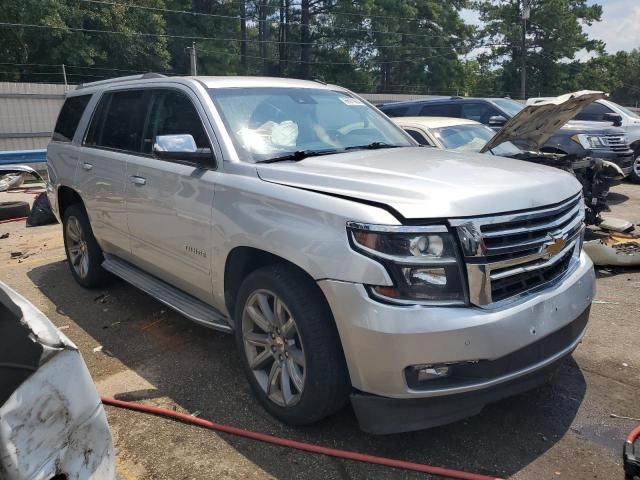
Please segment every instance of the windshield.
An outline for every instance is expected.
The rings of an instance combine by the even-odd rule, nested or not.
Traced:
[[[279,158],[295,152],[316,152],[331,153],[371,146],[416,146],[405,134],[386,117],[357,98],[344,92],[322,89],[298,88],[234,88],[210,89],[209,93],[216,106],[231,137],[241,160],[252,162],[260,162]]]
[[[479,152],[495,134],[493,130],[483,125],[477,125],[469,124],[444,127],[433,129],[434,134],[447,149],[458,151],[464,151]],[[494,155],[506,156],[515,155],[522,152],[517,146],[510,142],[504,142],[491,150]]]
[[[509,99],[493,98],[495,99],[490,99],[493,103],[504,111],[511,117],[515,116],[518,113],[523,109],[525,105],[516,101]]]
[[[618,104],[615,104],[618,109],[622,111],[627,115],[631,117],[636,119],[640,119],[640,116],[634,112],[625,107],[622,106]]]

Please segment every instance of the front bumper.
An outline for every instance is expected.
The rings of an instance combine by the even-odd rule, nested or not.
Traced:
[[[634,151],[630,149],[624,152],[604,151],[592,151],[591,156],[592,158],[596,158],[612,162],[619,166],[623,172],[625,176],[629,176],[633,169],[634,157]]]
[[[335,317],[353,386],[365,394],[401,400],[442,398],[443,406],[451,402],[451,396],[466,395],[478,396],[477,412],[489,401],[482,400],[490,389],[499,389],[513,382],[528,384],[527,378],[535,377],[573,350],[583,335],[589,308],[594,294],[595,280],[592,263],[583,252],[575,269],[554,286],[526,297],[520,301],[496,309],[443,307],[401,307],[383,304],[371,299],[362,285],[326,280],[319,282]],[[408,383],[404,370],[411,365],[460,364],[474,373],[460,382],[435,380],[413,388]],[[582,317],[585,322],[579,330],[550,346],[547,338],[572,324],[577,325]],[[358,404],[372,403],[363,396],[355,396],[353,402],[358,414]],[[451,417],[440,415],[443,420],[414,428],[423,428],[452,421]],[[541,349],[531,345],[548,345]],[[516,352],[530,352],[519,356]],[[531,349],[538,351],[532,356]]]

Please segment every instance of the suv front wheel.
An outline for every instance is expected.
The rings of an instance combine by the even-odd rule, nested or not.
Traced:
[[[634,183],[640,183],[640,151],[637,150],[633,165],[632,171],[630,174],[629,179]]]
[[[348,397],[350,384],[338,335],[331,312],[317,286],[303,274],[290,267],[282,265],[264,267],[250,274],[241,285],[236,306],[236,343],[241,354],[243,367],[254,392],[260,402],[268,412],[285,423],[296,425],[310,424],[330,415],[344,406]]]
[[[72,204],[64,211],[63,220],[63,233],[65,250],[72,275],[79,284],[87,288],[95,288],[101,286],[110,278],[108,273],[101,266],[104,259],[102,251],[94,236],[84,207],[80,204]]]

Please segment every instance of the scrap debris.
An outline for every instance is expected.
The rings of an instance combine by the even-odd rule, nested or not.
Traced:
[[[623,266],[627,267],[640,266],[640,235],[636,233],[611,232],[606,238],[585,241],[583,247],[596,266]]]

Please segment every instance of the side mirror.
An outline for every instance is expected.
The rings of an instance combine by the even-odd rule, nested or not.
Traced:
[[[607,122],[612,122],[613,126],[619,127],[622,126],[622,116],[618,114],[614,113],[607,113],[603,115],[603,120]]]
[[[203,167],[213,167],[217,164],[210,148],[202,149],[198,148],[192,135],[188,134],[174,134],[172,135],[162,135],[156,136],[153,148],[153,152],[154,156],[160,159],[172,161],[183,162]]]
[[[489,119],[488,125],[491,127],[500,127],[504,126],[507,122],[507,120],[504,116],[500,115],[495,115],[497,116],[491,116]]]

